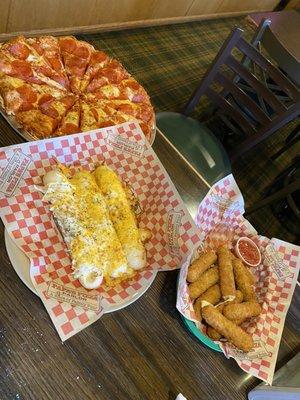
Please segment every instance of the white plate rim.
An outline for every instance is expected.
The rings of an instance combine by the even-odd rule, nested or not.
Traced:
[[[8,256],[11,263],[16,273],[20,279],[34,294],[38,296],[38,294],[31,281],[29,269],[30,263],[28,258],[16,244],[11,237],[5,227],[4,236],[5,244]],[[142,286],[140,290],[133,296],[129,299],[120,303],[112,305],[106,305],[103,313],[109,313],[117,311],[130,305],[139,299],[149,288],[152,284],[156,276],[158,271],[152,270],[152,277],[148,280],[146,284]]]

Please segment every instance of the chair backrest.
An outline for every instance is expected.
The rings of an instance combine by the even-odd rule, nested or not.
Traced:
[[[233,149],[232,157],[236,158],[264,139],[300,114],[300,91],[287,77],[262,54],[255,47],[260,39],[259,34],[251,45],[242,36],[243,30],[237,27],[233,29],[193,94],[183,110],[183,114],[188,115],[193,112],[201,97],[205,95],[226,115],[233,125],[237,124],[244,133],[242,142]],[[268,78],[276,89],[270,89],[267,82]],[[267,107],[263,107],[257,99],[262,98]],[[222,90],[215,90],[216,84]],[[264,78],[260,79],[263,72]],[[244,82],[244,86],[239,83]],[[281,100],[284,96],[285,101]],[[287,97],[289,101],[285,102]]]

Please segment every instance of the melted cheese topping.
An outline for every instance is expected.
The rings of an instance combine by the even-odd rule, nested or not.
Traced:
[[[74,270],[74,276],[77,278],[83,277],[80,281],[87,286],[89,283],[89,277],[94,275],[95,279],[102,274],[109,285],[112,279],[131,276],[134,271],[129,267],[119,240],[113,225],[110,219],[105,201],[92,174],[86,171],[80,171],[75,173],[72,178],[68,178],[64,175],[60,173],[59,178],[47,184],[47,190],[43,199],[51,203],[51,210],[63,235],[65,241],[69,249]]]
[[[96,181],[105,199],[109,212],[110,217],[119,238],[129,266],[135,270],[145,267],[146,259],[146,254],[145,249],[142,243],[135,215],[130,205],[121,181],[115,172],[105,165],[102,165],[96,169],[94,173]]]
[[[115,98],[119,97],[120,93],[120,90],[115,86],[111,85],[102,86],[100,90],[103,95],[108,98]]]

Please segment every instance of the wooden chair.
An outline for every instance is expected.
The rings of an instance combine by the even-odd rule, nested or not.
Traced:
[[[193,112],[203,95],[208,97],[225,117],[224,121],[230,129],[234,127],[243,139],[229,152],[232,162],[255,146],[260,143],[286,124],[300,115],[300,91],[285,75],[251,44],[242,37],[243,30],[239,28],[234,28],[217,55],[183,110],[183,115],[188,116]],[[248,91],[240,87],[242,79],[257,95],[263,99],[267,107],[262,107],[258,101]],[[281,93],[272,91],[265,82],[266,75],[272,79]],[[212,86],[217,84],[222,89],[218,91]],[[234,55],[238,50],[238,58]]]
[[[287,168],[278,175],[265,191],[265,195],[258,201],[246,209],[245,215],[246,217],[251,214],[266,206],[273,206],[273,210],[274,214],[289,231],[298,236],[300,235],[300,156],[297,156]],[[284,216],[279,214],[284,213]],[[274,207],[277,203],[277,207]]]

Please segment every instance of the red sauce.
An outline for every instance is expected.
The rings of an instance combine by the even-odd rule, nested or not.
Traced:
[[[245,240],[241,240],[238,245],[239,251],[241,255],[244,259],[247,262],[254,265],[258,263],[260,259],[260,255],[256,247],[251,244],[252,243]]]

